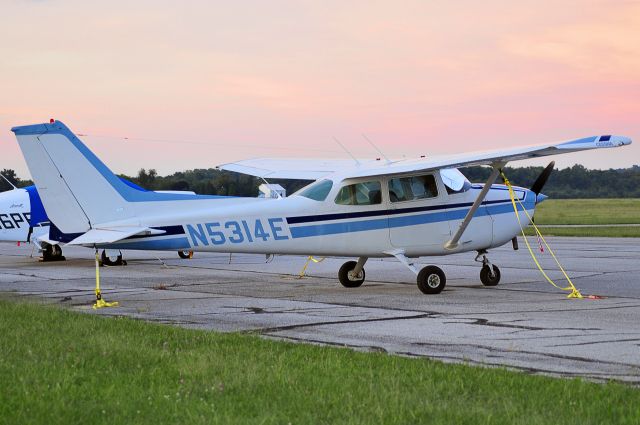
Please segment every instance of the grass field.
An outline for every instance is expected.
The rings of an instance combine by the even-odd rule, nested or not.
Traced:
[[[547,200],[537,206],[535,216],[536,224],[545,225],[592,225],[627,224],[640,224],[640,199],[578,199],[564,200]],[[577,228],[555,227],[545,227],[540,229],[544,235],[569,236],[633,237],[640,237],[640,227],[583,227]],[[529,228],[526,234],[534,234],[533,229]]]
[[[48,306],[0,301],[0,423],[12,424],[189,423],[332,424],[336,423],[463,424],[635,424],[640,423],[640,390],[616,383],[598,384],[583,381],[533,376],[500,369],[450,365],[423,359],[412,359],[378,353],[361,353],[345,349],[270,341],[251,335],[213,333],[152,324],[124,318],[110,319],[77,313]]]
[[[543,202],[536,207],[536,223],[547,225],[564,225],[568,224],[591,225],[622,224],[640,224],[640,199],[577,199],[555,200],[551,199]]]

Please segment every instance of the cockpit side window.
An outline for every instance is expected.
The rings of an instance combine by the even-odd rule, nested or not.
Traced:
[[[324,201],[327,197],[334,183],[330,180],[326,179],[314,183],[300,190],[300,192],[296,194],[316,201]]]
[[[357,183],[348,185],[341,188],[335,199],[335,203],[341,205],[371,205],[380,204],[382,200],[381,197],[381,186],[379,181],[370,181],[368,182]]]
[[[438,192],[435,177],[430,174],[426,175],[423,175],[407,177],[393,178],[389,180],[389,196],[391,202],[399,202],[417,200],[436,197],[438,196]]]

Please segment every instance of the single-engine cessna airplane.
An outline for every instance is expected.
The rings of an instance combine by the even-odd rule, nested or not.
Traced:
[[[191,196],[140,191],[121,182],[61,121],[13,128],[41,198],[50,218],[62,232],[79,235],[68,244],[99,248],[107,245],[123,249],[182,249],[186,246],[195,251],[315,255],[357,257],[357,261],[346,261],[338,272],[339,281],[346,287],[359,287],[365,280],[364,264],[371,257],[394,257],[416,274],[418,287],[425,294],[441,293],[446,283],[445,274],[438,266],[429,265],[418,271],[412,259],[423,256],[437,256],[476,250],[482,262],[480,278],[484,285],[496,285],[500,279],[500,270],[488,260],[487,251],[513,240],[521,230],[506,186],[494,184],[502,167],[509,161],[594,149],[630,145],[628,137],[606,135],[589,137],[556,144],[392,162],[374,161],[347,164],[343,161],[281,160],[251,160],[224,165],[220,168],[264,177],[313,179],[317,180],[289,197],[281,199]],[[537,203],[545,197],[540,192],[553,167],[550,163],[531,189],[515,188],[515,193],[524,209],[532,216]],[[492,173],[484,185],[472,185],[455,167],[490,164]]]

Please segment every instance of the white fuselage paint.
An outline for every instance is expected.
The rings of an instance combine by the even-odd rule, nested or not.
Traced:
[[[515,215],[507,187],[494,184],[463,235],[457,248],[453,250],[444,249],[444,245],[456,231],[481,189],[481,185],[475,185],[465,192],[448,194],[439,176],[435,173],[439,194],[436,198],[392,203],[386,190],[388,177],[379,177],[382,189],[382,202],[376,205],[356,206],[335,204],[334,199],[341,186],[341,179],[336,179],[332,189],[324,201],[317,201],[297,195],[281,199],[234,198],[181,202],[179,206],[172,202],[137,203],[135,207],[145,221],[127,220],[107,225],[142,225],[154,228],[173,228],[164,235],[128,239],[103,247],[115,247],[121,249],[190,249],[194,251],[278,254],[327,255],[355,257],[385,257],[385,252],[400,249],[409,257],[442,255],[501,246],[521,232]],[[533,215],[536,195],[527,189],[515,188],[516,195],[525,204],[529,215]],[[522,225],[528,225],[529,221],[520,206]],[[350,179],[350,184],[364,179]]]
[[[29,196],[27,191],[23,189],[14,189],[0,193],[0,241],[5,242],[26,242],[29,236],[30,204]]]

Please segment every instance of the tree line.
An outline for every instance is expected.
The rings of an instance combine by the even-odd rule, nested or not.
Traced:
[[[581,165],[576,165],[567,168],[554,170],[542,192],[553,198],[640,198],[640,166],[636,165],[630,168],[602,170],[590,170]],[[214,169],[197,169],[178,172],[165,176],[159,176],[155,169],[143,169],[135,176],[120,176],[148,190],[174,190],[193,191],[199,194],[240,196],[257,196],[259,185],[265,181],[251,176]],[[542,171],[544,167],[505,167],[504,173],[514,185],[530,188]],[[484,182],[490,174],[490,169],[486,167],[467,167],[460,170],[473,182]],[[286,180],[270,179],[268,183],[278,183],[286,189],[288,195],[311,182],[304,180]],[[14,170],[5,169],[0,172],[18,187],[30,186],[32,181],[19,179]],[[11,188],[4,180],[0,178],[0,192]]]

